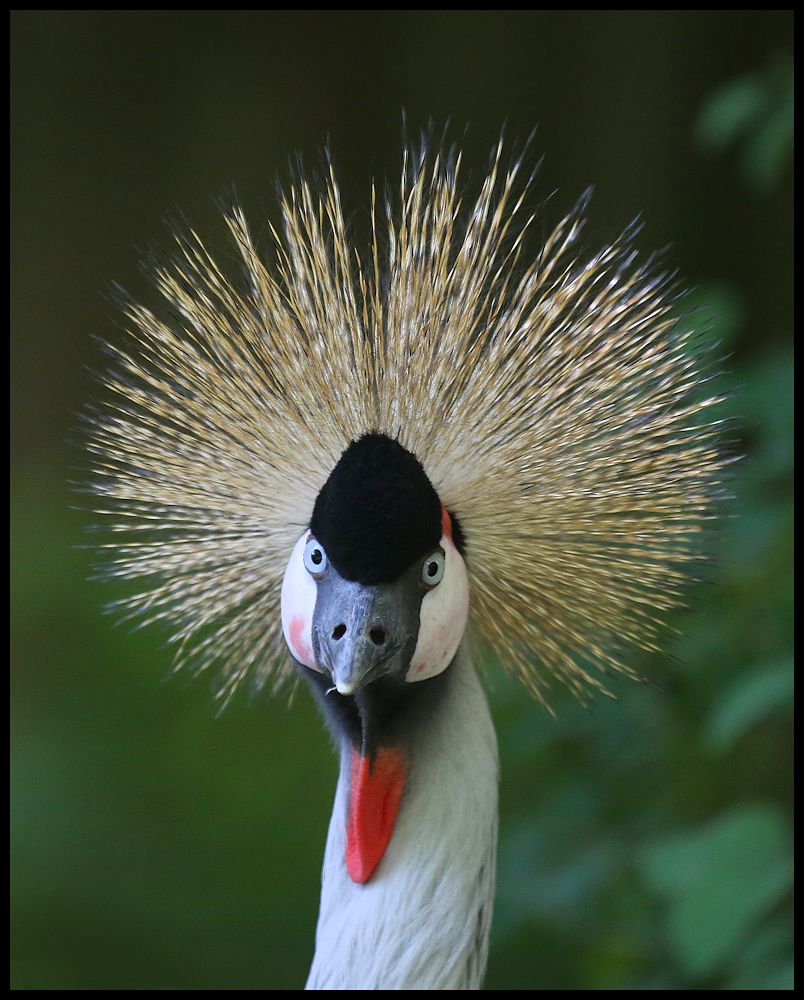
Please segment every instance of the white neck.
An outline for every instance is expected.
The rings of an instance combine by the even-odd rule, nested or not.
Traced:
[[[392,837],[381,862],[368,884],[355,884],[345,866],[345,837],[349,784],[349,749],[344,750],[323,865],[321,904],[316,937],[316,950],[306,989],[479,989],[485,969],[494,890],[497,825],[497,756],[496,739],[485,695],[467,654],[462,648],[449,668],[450,680],[439,708],[412,748],[410,771]]]

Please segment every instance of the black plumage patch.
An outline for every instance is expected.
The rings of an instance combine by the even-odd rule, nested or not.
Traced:
[[[441,505],[437,494],[416,457],[396,441],[383,434],[370,433],[353,442],[346,448],[316,500],[310,525],[311,532],[322,544],[334,566],[343,577],[367,585],[393,581],[418,558],[426,556],[437,547],[441,536]]]

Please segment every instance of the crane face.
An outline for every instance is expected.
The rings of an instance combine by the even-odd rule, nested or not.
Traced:
[[[462,639],[468,615],[468,579],[463,558],[453,538],[452,517],[445,510],[417,458],[386,435],[369,434],[348,445],[317,498],[309,529],[299,537],[288,563],[282,590],[283,633],[296,664],[329,680],[328,693],[346,698],[379,680],[402,695],[409,684],[431,680],[449,667]]]

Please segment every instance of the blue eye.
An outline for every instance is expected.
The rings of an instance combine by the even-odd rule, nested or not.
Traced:
[[[439,550],[427,557],[423,564],[421,577],[424,584],[429,587],[433,587],[439,583],[444,576],[445,566],[445,555]]]
[[[315,539],[311,537],[308,541],[305,547],[303,559],[305,567],[312,576],[319,576],[323,574],[327,568],[328,564],[328,560],[325,551],[319,542]]]

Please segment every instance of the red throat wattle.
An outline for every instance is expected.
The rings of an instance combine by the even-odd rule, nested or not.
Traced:
[[[355,883],[364,883],[369,880],[382,858],[392,835],[407,776],[408,764],[406,754],[398,749],[381,749],[372,759],[352,749],[349,802],[347,824],[346,861],[348,873]]]

